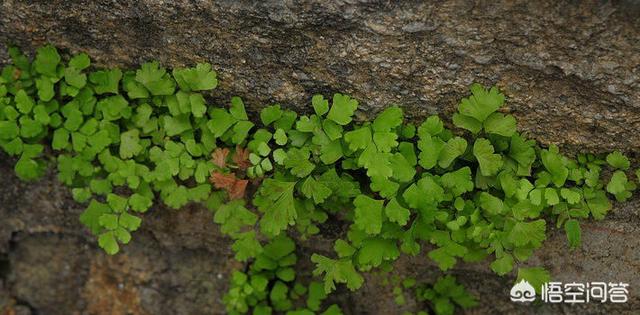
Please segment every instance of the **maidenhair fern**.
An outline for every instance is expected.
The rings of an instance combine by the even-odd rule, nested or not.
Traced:
[[[270,314],[274,312],[340,314],[340,307],[321,302],[341,284],[354,291],[364,284],[363,272],[388,269],[401,254],[419,256],[433,261],[445,272],[460,262],[490,261],[490,268],[500,275],[510,274],[514,268],[531,283],[548,282],[550,275],[544,269],[519,267],[541,246],[552,223],[566,232],[569,247],[579,247],[581,238],[580,219],[602,219],[611,207],[609,196],[624,202],[636,187],[629,160],[617,150],[605,157],[579,153],[575,160],[561,154],[556,146],[542,148],[517,131],[515,117],[500,112],[506,97],[495,87],[488,89],[474,83],[470,96],[462,100],[451,120],[457,129],[448,129],[438,116],[431,116],[418,126],[405,122],[402,107],[390,106],[368,122],[353,122],[359,101],[337,92],[329,99],[317,94],[310,99],[314,114],[302,116],[274,104],[261,110],[258,121],[251,121],[239,96],[231,99],[229,106],[210,106],[202,93],[217,87],[217,76],[208,63],[169,72],[156,62],[145,63],[136,72],[117,69],[93,70],[86,54],[75,55],[66,61],[52,45],[38,49],[33,63],[15,47],[8,50],[14,63],[3,68],[0,80],[0,145],[8,155],[16,156],[15,172],[24,181],[41,177],[50,161],[56,164],[59,181],[70,187],[74,200],[87,206],[80,218],[107,253],[115,255],[141,225],[141,215],[159,201],[176,210],[190,202],[204,202],[214,213],[213,220],[231,240],[236,259],[247,264],[246,270],[233,272],[231,287],[223,299],[230,313]],[[316,253],[311,256],[319,282],[309,282],[297,276],[296,239],[313,238],[328,220],[346,222],[345,239],[335,240],[334,253]],[[476,303],[451,276],[443,276],[432,287],[418,286],[415,295],[439,314],[451,314],[455,306],[470,307]]]

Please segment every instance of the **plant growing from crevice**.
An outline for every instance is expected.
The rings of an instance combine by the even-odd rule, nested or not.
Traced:
[[[13,63],[3,68],[0,78],[0,145],[7,154],[18,157],[14,170],[20,179],[35,180],[44,174],[47,164],[56,164],[58,180],[70,187],[74,200],[87,206],[80,219],[98,239],[98,245],[110,254],[116,254],[142,224],[141,217],[159,201],[176,210],[191,202],[206,203],[222,233],[231,238],[236,260],[246,263],[247,269],[235,272],[225,300],[229,312],[267,314],[274,312],[305,314],[326,310],[327,314],[339,314],[339,307],[320,304],[340,284],[354,291],[362,286],[365,272],[390,269],[401,255],[421,256],[432,261],[445,272],[461,261],[474,262],[490,259],[490,268],[499,275],[509,275],[514,269],[531,283],[542,283],[550,277],[543,268],[525,268],[525,262],[544,241],[550,222],[565,230],[571,249],[581,245],[580,219],[603,219],[611,207],[610,196],[621,202],[629,199],[636,186],[629,160],[617,150],[605,157],[581,153],[574,159],[564,156],[554,144],[544,149],[518,132],[514,116],[500,112],[506,97],[496,88],[471,85],[471,94],[462,100],[452,118],[454,129],[448,129],[439,116],[430,116],[417,126],[404,121],[402,106],[391,105],[370,121],[354,122],[359,101],[337,92],[329,99],[317,94],[310,99],[314,114],[301,116],[276,104],[262,109],[257,122],[250,119],[241,98],[233,97],[228,106],[208,106],[206,95],[217,86],[217,76],[208,63],[168,71],[156,62],[148,62],[136,70],[92,69],[87,54],[79,54],[65,60],[52,45],[38,49],[33,63],[16,48],[9,48]],[[310,259],[321,282],[299,282],[294,267],[296,258],[295,240],[314,238],[328,220],[346,223],[345,238],[334,240],[334,253],[313,253]],[[456,304],[462,306],[450,292],[440,292],[437,287],[458,288],[447,275],[419,295],[445,314]]]

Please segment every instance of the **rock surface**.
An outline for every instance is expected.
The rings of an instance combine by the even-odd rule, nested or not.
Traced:
[[[360,100],[362,120],[393,102],[402,105],[414,120],[435,113],[448,118],[470,83],[498,84],[508,96],[508,110],[518,118],[519,128],[544,144],[557,143],[570,152],[622,150],[637,158],[640,154],[640,18],[640,2],[628,0],[614,3],[594,1],[561,3],[556,1],[484,2],[455,1],[431,4],[420,1],[259,1],[32,1],[4,0],[0,5],[0,63],[6,62],[5,46],[12,42],[29,52],[49,41],[67,52],[88,52],[98,66],[133,66],[154,58],[169,66],[208,61],[218,70],[222,85],[214,92],[214,101],[226,103],[230,95],[241,95],[254,113],[262,106],[277,102],[302,112],[308,111],[312,93],[346,92]],[[0,314],[222,314],[221,295],[225,290],[230,270],[236,267],[226,239],[220,235],[208,212],[196,205],[177,211],[157,207],[145,215],[143,227],[121,254],[111,258],[102,253],[77,219],[82,208],[71,200],[69,191],[57,182],[53,173],[36,183],[21,183],[12,173],[14,161],[2,155],[0,161],[3,183],[0,187]],[[522,308],[506,298],[513,279],[496,277],[485,265],[459,265],[454,272],[482,303],[470,314],[517,313],[603,313],[632,314],[640,309],[640,238],[640,197],[619,206],[603,221],[583,224],[583,248],[568,252],[562,231],[554,230],[529,264],[546,266],[558,281],[619,281],[631,283],[631,302],[624,304],[543,305]],[[353,294],[343,290],[335,298],[350,314],[398,314],[416,305],[411,301],[401,310],[393,303],[391,287],[381,285],[382,279],[370,276],[363,289]],[[437,273],[424,257],[399,260],[396,272],[433,280]],[[302,246],[308,254],[330,241],[317,238]]]

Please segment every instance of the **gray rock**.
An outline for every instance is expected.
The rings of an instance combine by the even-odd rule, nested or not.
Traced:
[[[7,61],[5,46],[12,42],[30,53],[48,41],[67,52],[88,52],[97,66],[133,67],[153,58],[166,65],[181,66],[203,61],[212,62],[222,81],[211,97],[218,104],[226,104],[231,95],[242,95],[254,115],[263,106],[275,103],[309,113],[312,93],[347,92],[361,101],[360,119],[367,119],[391,103],[401,104],[410,119],[419,120],[433,113],[447,119],[473,82],[499,86],[508,96],[508,111],[517,117],[520,130],[544,144],[559,143],[567,152],[624,150],[637,158],[640,151],[640,85],[638,79],[640,68],[640,3],[636,1],[606,2],[509,1],[499,2],[446,1],[442,3],[375,1],[135,1],[27,1],[5,0],[0,5],[0,64]],[[233,262],[228,240],[221,236],[206,210],[194,205],[177,212],[157,207],[145,215],[143,229],[135,234],[133,243],[115,258],[105,256],[77,220],[82,207],[71,201],[69,192],[56,181],[53,173],[37,183],[22,183],[12,175],[13,160],[0,156],[0,168],[4,181],[0,188],[0,281],[0,307],[20,314],[125,313],[172,314],[225,313],[220,302],[231,270],[239,265]],[[640,309],[640,298],[635,292],[640,285],[638,249],[640,199],[616,207],[605,221],[583,224],[583,248],[568,252],[562,231],[553,229],[550,238],[530,263],[546,266],[559,281],[622,281],[631,283],[631,302],[624,304],[546,305],[524,308],[508,301],[507,293],[513,278],[500,278],[491,273],[486,265],[460,264],[453,273],[480,298],[480,306],[468,313],[604,313],[631,314]],[[351,314],[401,314],[392,300],[391,289],[374,276],[370,276],[364,288],[356,293],[341,291],[335,298]],[[438,273],[425,257],[402,258],[394,272],[432,279]],[[330,245],[331,239],[314,239],[302,247],[304,255]],[[408,311],[416,304],[410,301],[405,307]]]
[[[640,47],[637,43],[640,21],[633,16],[640,6],[638,2],[628,1],[615,5],[608,3],[557,3],[553,1],[506,3],[479,3],[455,1],[438,4],[377,1],[303,2],[277,1],[232,1],[202,2],[145,0],[132,2],[116,1],[52,1],[48,2],[4,1],[2,5],[0,44],[14,43],[30,51],[48,41],[72,52],[83,51],[90,53],[98,66],[134,66],[146,60],[157,59],[167,65],[181,65],[204,61],[211,62],[220,73],[222,85],[215,93],[218,103],[226,103],[230,95],[242,95],[255,113],[262,106],[277,102],[291,108],[308,110],[311,93],[348,92],[361,101],[363,111],[370,115],[392,102],[401,104],[412,118],[419,119],[430,113],[450,113],[471,82],[499,85],[509,97],[509,108],[520,120],[520,128],[545,143],[557,143],[576,150],[583,149],[605,151],[616,147],[631,151],[640,148],[640,137],[633,137],[640,126],[637,116],[640,93],[637,77]],[[604,124],[595,124],[589,119],[595,113],[610,113],[611,118]]]

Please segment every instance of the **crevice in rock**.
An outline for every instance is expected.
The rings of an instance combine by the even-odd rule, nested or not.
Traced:
[[[27,301],[16,297],[12,297],[13,300],[15,301],[14,308],[17,306],[17,307],[21,307],[25,308],[29,310],[29,315],[39,315],[40,313],[37,308],[36,308]]]
[[[6,254],[0,254],[0,280],[5,282],[10,271],[10,264],[8,256],[8,254],[4,253]]]
[[[17,232],[13,231],[9,239],[8,244],[8,251],[5,253],[0,253],[0,280],[6,283],[9,273],[10,275],[11,267],[10,262],[9,255],[16,247],[16,238]]]

